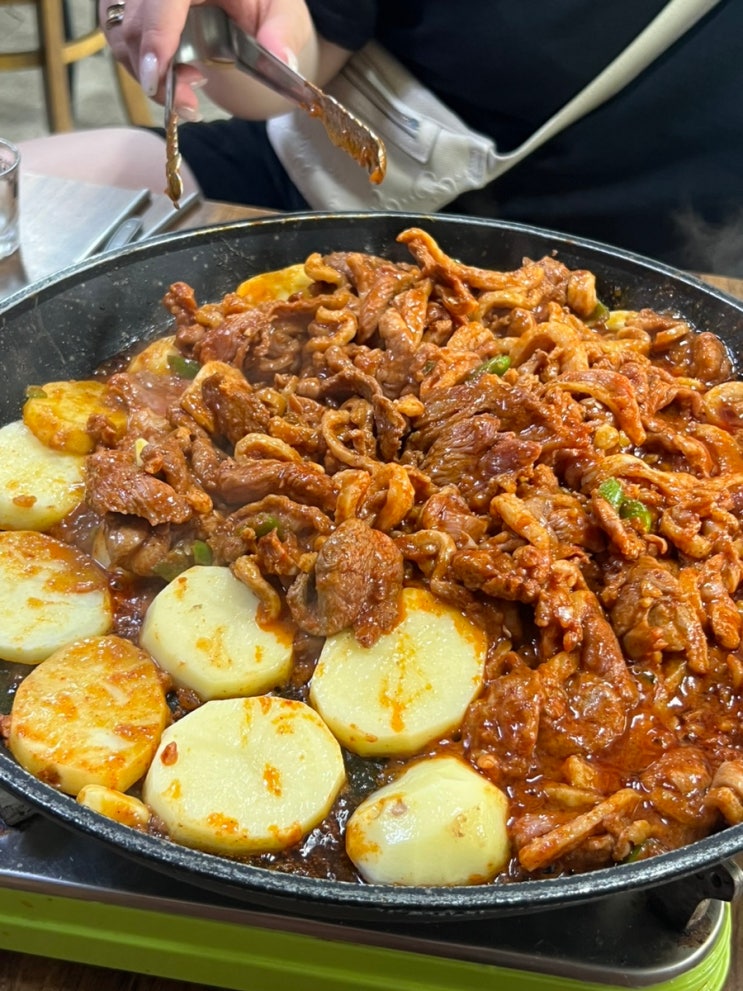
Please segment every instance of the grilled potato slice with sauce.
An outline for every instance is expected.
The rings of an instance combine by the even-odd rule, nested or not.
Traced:
[[[52,449],[78,455],[86,455],[94,449],[94,439],[87,431],[87,423],[92,414],[104,415],[117,435],[123,434],[126,426],[126,412],[106,401],[106,385],[94,380],[71,380],[48,383],[32,390],[23,407],[22,416],[25,424],[42,444]]]
[[[260,626],[257,619],[258,599],[227,567],[196,564],[183,572],[161,590],[150,604],[141,630],[140,643],[171,676],[176,684],[190,688],[203,700],[261,694],[285,683],[290,673],[293,654],[293,629],[278,621],[267,627]]]
[[[168,375],[172,373],[171,364],[173,359],[178,357],[180,353],[175,346],[175,336],[172,335],[156,339],[148,344],[144,349],[133,357],[128,366],[128,371],[132,373],[141,372],[148,372],[158,375]]]
[[[41,443],[20,419],[0,427],[0,529],[44,531],[60,521],[80,503],[84,494],[84,457],[53,450]]]
[[[286,299],[296,293],[301,292],[311,285],[313,280],[306,275],[304,263],[299,263],[277,270],[261,273],[242,282],[237,289],[237,294],[248,302],[253,305],[280,299]]]
[[[346,829],[346,850],[364,879],[372,883],[425,886],[444,886],[486,883],[507,863],[510,851],[507,829],[508,800],[503,792],[458,757],[443,755],[419,761],[403,771],[397,779],[369,795],[352,814]]]
[[[262,696],[245,699],[212,700],[187,714],[167,729],[144,781],[143,799],[164,823],[172,839],[188,847],[231,856],[277,851],[295,844],[326,816],[346,778],[340,746],[315,711],[302,702],[271,696]]]
[[[99,784],[86,784],[77,795],[77,802],[108,818],[128,826],[142,830],[146,829],[151,817],[151,812],[147,806],[136,797]]]
[[[81,551],[48,535],[31,531],[0,531],[0,658],[16,663],[35,664],[76,639],[104,634],[110,630],[113,622],[113,607],[106,574],[92,559]]]
[[[151,658],[128,640],[115,636],[77,640],[58,651],[36,667],[18,687],[11,711],[8,746],[20,764],[31,773],[67,794],[75,796],[87,785],[96,784],[124,792],[143,776],[151,761],[163,731],[170,719],[162,677]]]
[[[403,590],[401,622],[370,647],[361,647],[350,630],[327,637],[310,684],[310,700],[343,746],[362,756],[409,756],[458,727],[468,706],[481,687],[487,646],[485,633],[425,589],[411,587]]]

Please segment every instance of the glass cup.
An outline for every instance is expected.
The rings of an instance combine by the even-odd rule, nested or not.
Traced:
[[[20,151],[10,142],[0,138],[0,260],[14,253],[19,247],[20,241],[19,218],[19,189]]]

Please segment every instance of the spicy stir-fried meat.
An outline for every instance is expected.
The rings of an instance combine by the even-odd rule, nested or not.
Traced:
[[[259,597],[265,621],[288,615],[296,626],[293,690],[302,695],[324,637],[349,627],[366,647],[395,626],[402,586],[422,583],[485,630],[489,640],[484,689],[470,706],[459,732],[438,747],[461,754],[509,795],[514,856],[501,880],[581,870],[673,849],[743,817],[743,657],[740,600],[743,495],[742,386],[734,381],[727,351],[714,334],[696,332],[675,315],[607,310],[597,298],[593,276],[547,257],[510,272],[488,271],[454,261],[421,229],[400,234],[413,259],[401,264],[356,252],[312,255],[305,264],[311,287],[286,299],[252,305],[236,294],[199,306],[189,285],[174,284],[164,300],[175,321],[176,344],[194,379],[124,371],[110,376],[110,390],[128,410],[128,434],[117,440],[101,434],[87,467],[87,510],[102,517],[109,565],[147,580],[183,565],[196,541],[208,544],[213,561],[230,567]],[[135,632],[138,586],[123,583],[120,628]]]

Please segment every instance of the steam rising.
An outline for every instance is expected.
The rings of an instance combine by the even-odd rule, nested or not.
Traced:
[[[737,211],[722,224],[716,224],[708,221],[691,211],[686,211],[676,215],[675,219],[682,241],[682,265],[698,272],[733,277],[743,278],[743,206]]]

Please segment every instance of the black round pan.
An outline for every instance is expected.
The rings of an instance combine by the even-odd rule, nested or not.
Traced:
[[[248,276],[300,261],[313,251],[356,250],[407,258],[409,253],[394,240],[400,231],[412,225],[428,230],[446,252],[472,265],[500,269],[517,268],[524,257],[538,258],[552,252],[569,267],[588,268],[598,275],[599,296],[613,307],[670,310],[683,314],[697,329],[713,331],[726,341],[736,362],[743,343],[743,304],[691,277],[641,257],[593,243],[529,227],[443,215],[415,216],[394,214],[300,215],[223,226],[159,238],[80,264],[0,303],[0,423],[18,418],[27,384],[89,375],[93,369],[137,340],[167,332],[168,318],[160,302],[170,283],[181,280],[193,285],[200,303],[218,298]],[[437,921],[450,917],[489,916],[535,911],[621,892],[650,888],[712,869],[743,850],[743,825],[732,827],[672,853],[583,875],[509,884],[434,889],[374,886],[292,876],[193,851],[108,821],[27,774],[0,747],[0,783],[59,822],[107,844],[120,853],[185,880],[260,904],[301,914],[367,919],[396,918]],[[10,666],[0,664],[0,686],[11,676]]]

